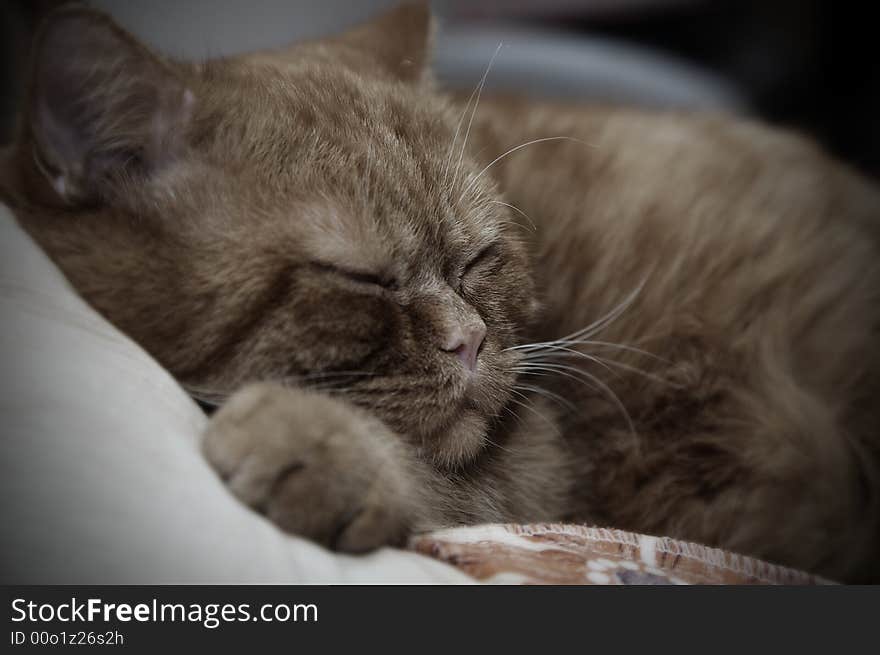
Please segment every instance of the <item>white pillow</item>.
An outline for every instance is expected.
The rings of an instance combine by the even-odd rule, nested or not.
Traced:
[[[3,364],[0,385],[0,505],[2,509],[2,582],[39,584],[286,583],[462,582],[471,580],[456,569],[413,553],[387,549],[362,557],[336,555],[302,539],[287,536],[232,497],[204,461],[197,445],[206,418],[172,378],[139,347],[100,317],[74,293],[62,275],[18,226],[8,209],[0,204],[0,355]]]

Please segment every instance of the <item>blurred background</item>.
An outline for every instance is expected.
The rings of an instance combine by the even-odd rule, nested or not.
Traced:
[[[528,95],[621,103],[656,107],[724,111],[748,115],[811,134],[833,152],[874,177],[880,177],[880,77],[877,73],[878,49],[870,3],[823,0],[439,0],[431,3],[441,20],[434,65],[441,82],[449,87],[471,89],[479,80],[498,44],[503,43],[486,87]],[[285,44],[291,41],[323,35],[352,25],[398,2],[394,0],[127,0],[96,0],[86,3],[109,11],[128,29],[167,55],[202,58]],[[62,3],[56,0],[5,0],[0,9],[0,143],[9,139],[22,89],[30,39],[42,14]]]

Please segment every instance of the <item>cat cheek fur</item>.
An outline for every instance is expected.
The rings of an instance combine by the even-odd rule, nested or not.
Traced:
[[[294,295],[289,312],[290,327],[296,334],[293,338],[296,361],[301,369],[307,371],[338,370],[371,370],[379,363],[387,365],[400,359],[400,350],[391,345],[399,343],[402,326],[399,306],[387,298],[341,290],[324,281],[317,280]]]

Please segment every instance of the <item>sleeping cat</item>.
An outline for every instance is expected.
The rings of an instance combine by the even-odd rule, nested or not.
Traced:
[[[847,580],[880,580],[880,440],[877,403],[880,386],[880,193],[802,138],[722,117],[555,105],[484,97],[452,98],[435,88],[428,70],[430,18],[425,7],[412,4],[341,35],[280,50],[200,63],[185,63],[157,57],[103,14],[83,8],[61,9],[46,20],[35,45],[31,84],[17,139],[2,157],[2,197],[88,301],[154,355],[196,398],[220,405],[203,439],[205,455],[237,497],[287,530],[343,551],[365,551],[433,527],[492,521],[578,521],[689,539]]]

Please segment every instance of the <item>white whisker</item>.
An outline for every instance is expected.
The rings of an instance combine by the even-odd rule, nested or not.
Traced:
[[[609,399],[614,403],[625,419],[628,425],[629,430],[634,439],[636,444],[638,444],[638,439],[634,424],[625,406],[618,396],[613,391],[609,386],[594,376],[590,375],[591,380],[604,391]]]
[[[510,390],[525,399],[526,403],[513,398],[509,398],[509,401],[530,411],[536,415],[556,432],[556,434],[559,434],[559,429],[555,422],[548,418],[542,413],[528,403],[529,398],[515,389]]]
[[[541,360],[523,361],[514,367],[514,370],[522,371],[535,370],[539,370],[563,372],[568,372],[577,375],[584,375],[585,373],[583,369],[554,362],[549,362]],[[615,373],[607,364],[597,358],[587,357],[592,361],[603,367],[614,376]]]
[[[611,366],[614,366],[626,371],[634,373],[661,384],[676,386],[667,379],[631,365],[611,359],[601,358],[596,357]]]
[[[479,87],[479,82],[469,97],[460,117],[451,143],[449,149],[445,167],[444,169],[443,186],[445,187],[448,177],[449,170],[451,165],[455,150],[455,146],[466,116]]]
[[[455,188],[462,165],[464,156],[472,126],[479,104],[484,86],[489,73],[497,57],[503,46],[503,43],[499,43],[495,51],[491,57],[484,73],[479,83],[475,102],[464,138],[460,153],[459,160],[454,173],[451,188]]]
[[[599,332],[618,318],[633,302],[644,286],[646,280],[645,279],[620,303],[606,314],[587,326],[568,335],[552,341],[521,344],[504,349],[504,352],[511,351],[527,351],[540,350],[559,345],[566,346],[577,344],[579,340]]]
[[[490,439],[487,434],[484,433],[482,439],[486,443],[512,455],[516,455],[518,453],[504,446],[502,446],[496,442]]]
[[[511,371],[525,376],[540,377],[563,377],[568,378],[585,385],[590,386],[590,382],[584,378],[576,376],[572,374],[561,371],[532,369],[528,370],[524,370],[515,368]]]
[[[519,383],[513,387],[514,389],[522,391],[530,391],[537,394],[554,400],[571,411],[575,411],[576,409],[572,403],[559,395],[537,386]]]
[[[583,338],[586,335],[600,330],[615,320],[625,311],[630,307],[645,286],[647,279],[643,279],[622,301],[603,316],[598,319],[591,324],[585,327],[561,338],[560,341]]]
[[[604,364],[602,359],[594,355],[562,346],[548,346],[547,349],[543,349],[538,351],[532,351],[525,354],[521,361],[526,364],[535,363],[544,363],[548,357],[557,356],[566,357],[570,355],[575,355],[604,367],[611,372],[607,365]]]
[[[671,364],[671,361],[645,350],[629,345],[609,342],[589,340],[584,340],[579,344],[586,345],[596,346],[604,348],[609,348],[632,352],[645,356],[666,364]]]
[[[588,354],[574,348],[576,346],[594,346],[636,353],[668,365],[672,363],[668,360],[650,352],[629,345],[585,339],[587,340],[562,340],[537,344],[527,344],[528,348],[516,348],[524,354],[524,359],[549,355],[556,351],[562,351],[587,357],[599,357],[594,353]]]
[[[207,395],[189,390],[187,390],[188,395],[199,402],[216,408],[221,407],[228,397],[228,395],[222,394],[209,394]]]
[[[502,230],[507,229],[507,226],[512,226],[528,232],[532,232],[529,227],[518,222],[511,220],[507,220],[505,221],[499,221],[499,226],[500,224]]]
[[[291,376],[271,378],[267,378],[257,381],[271,383],[291,388],[301,388],[319,391],[339,390],[339,383],[359,377],[375,376],[377,373],[362,371],[330,371]],[[192,397],[202,402],[218,406],[232,395],[234,391],[209,388],[190,384],[182,384],[184,390]],[[237,385],[238,388],[244,385]]]
[[[523,211],[519,208],[514,205],[509,203],[496,200],[489,200],[488,202],[492,204],[496,204],[504,206],[518,213],[526,219],[531,227],[532,231],[537,231],[537,227],[530,217]]]
[[[593,145],[578,139],[566,136],[556,136],[537,139],[532,140],[514,147],[499,156],[484,168],[475,176],[464,190],[460,197],[461,201],[471,191],[478,181],[486,172],[503,159],[523,148],[533,145],[546,142],[563,140],[576,142],[591,147]]]

